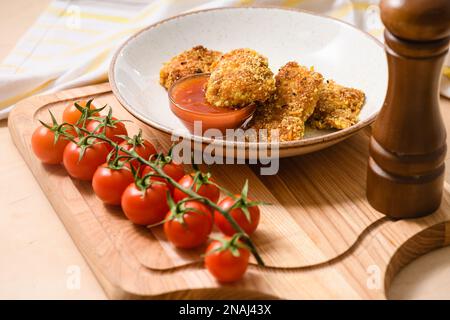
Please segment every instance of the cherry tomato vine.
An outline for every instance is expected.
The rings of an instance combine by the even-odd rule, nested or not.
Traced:
[[[248,250],[254,257],[259,265],[265,265],[255,245],[250,237],[236,220],[231,212],[238,212],[251,223],[251,214],[256,206],[264,203],[248,200],[248,181],[244,184],[240,195],[236,196],[213,180],[210,172],[201,172],[197,166],[193,165],[194,173],[185,175],[179,179],[180,174],[179,169],[176,174],[168,174],[168,168],[175,172],[176,168],[165,167],[172,164],[171,148],[168,155],[157,153],[153,146],[144,140],[141,132],[130,138],[122,121],[112,117],[112,111],[110,107],[107,116],[99,115],[107,106],[99,108],[94,107],[91,99],[83,104],[77,103],[70,107],[72,113],[70,122],[59,123],[50,111],[51,125],[41,122],[42,126],[52,134],[55,147],[60,140],[64,140],[67,145],[72,144],[72,149],[77,149],[78,163],[82,161],[87,152],[93,153],[95,149],[107,148],[109,152],[102,163],[96,163],[96,168],[111,170],[130,170],[134,178],[135,187],[144,191],[156,184],[163,184],[167,193],[167,201],[168,213],[161,223],[176,222],[184,225],[185,214],[191,213],[203,214],[210,211],[224,219],[234,229],[235,233],[230,239],[214,240],[213,252],[208,254],[230,251],[234,257],[239,256],[239,251]],[[228,202],[233,202],[225,206],[217,203],[220,190],[227,195]],[[70,164],[64,163],[69,172],[72,167],[75,176],[81,171],[73,168],[77,165],[72,159]],[[86,175],[82,175],[82,179],[92,178],[94,171]],[[53,155],[53,159],[61,159],[62,155]],[[195,202],[201,203],[204,207],[196,206]],[[35,147],[32,140],[33,149],[38,156]],[[110,202],[118,203],[116,199]],[[169,193],[173,190],[173,196]]]

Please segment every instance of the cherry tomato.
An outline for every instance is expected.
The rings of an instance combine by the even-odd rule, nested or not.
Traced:
[[[91,132],[96,133],[96,134],[101,133],[102,133],[104,129],[106,137],[117,143],[121,143],[124,139],[117,136],[120,135],[127,135],[127,130],[123,122],[116,122],[119,120],[115,119],[117,118],[111,117],[111,121],[115,123],[110,126],[106,126],[106,130],[102,127],[98,127],[100,123],[98,120],[92,120],[87,124],[86,129]],[[109,150],[113,149],[112,148],[112,147],[108,145]]]
[[[145,159],[149,159],[151,155],[155,154],[156,150],[153,144],[150,142],[144,139],[142,139],[142,143],[135,146],[135,147],[127,141],[123,141],[120,145],[122,148],[129,151],[133,149],[139,156]],[[140,162],[137,160],[133,160],[129,163],[135,168],[133,169],[138,169]],[[125,152],[119,151],[119,155],[127,155]]]
[[[92,182],[93,189],[96,194],[104,203],[112,205],[120,205],[122,195],[125,190],[130,184],[134,182],[134,178],[130,170],[126,168],[116,169],[110,168],[107,163],[105,163],[97,168],[94,174]]]
[[[31,142],[33,151],[37,157],[44,163],[51,164],[58,164],[62,162],[64,150],[66,146],[69,142],[65,137],[59,135],[56,145],[54,142],[55,136],[53,131],[44,126],[39,126],[41,127],[36,128],[32,136]]]
[[[211,252],[222,247],[222,243],[220,241],[214,240],[208,247],[206,251],[205,265],[209,272],[219,281],[224,283],[237,281],[242,278],[247,268],[250,254],[248,249],[244,248],[235,248],[240,253],[237,257],[233,255],[230,249],[226,249],[221,251]]]
[[[155,183],[152,184],[143,192],[135,183],[131,183],[125,190],[122,196],[121,203],[123,211],[129,220],[136,224],[143,225],[151,225],[162,221],[169,209],[167,202],[167,195],[168,189],[165,184]]]
[[[174,163],[175,162],[171,162],[163,165],[163,171],[170,177],[176,181],[178,181],[183,177],[185,173],[183,165]],[[173,185],[168,182],[164,178],[158,177],[152,177],[152,180],[161,182],[166,183],[166,184],[171,192],[172,193],[174,189]],[[150,173],[154,172],[154,171],[151,167],[147,166],[145,166],[143,170],[141,175],[142,177]]]
[[[74,103],[69,104],[64,110],[62,118],[63,118],[63,122],[66,122],[75,125],[79,120],[82,114],[77,108],[76,108]],[[88,101],[84,100],[80,101],[75,102],[83,108],[86,108],[87,106]],[[95,105],[91,102],[88,109],[92,110],[96,109]],[[98,116],[98,113],[93,114],[97,116]]]
[[[102,165],[106,160],[109,151],[104,143],[95,143],[87,147],[82,158],[79,159],[81,150],[80,146],[73,142],[69,142],[64,150],[63,161],[64,166],[69,174],[74,178],[82,180],[91,180],[98,166]]]
[[[256,229],[259,223],[260,217],[260,211],[258,206],[249,206],[247,208],[250,214],[250,222],[247,218],[241,208],[235,208],[229,211],[230,214],[242,229],[250,236]],[[222,233],[226,235],[231,236],[236,233],[235,229],[232,226],[224,216],[217,211],[215,211],[214,216],[215,223]],[[229,210],[234,204],[236,200],[230,197],[226,197],[217,204],[224,210]]]
[[[220,191],[218,187],[212,184],[203,184],[197,189],[195,185],[193,189],[200,195],[209,199],[213,202],[217,202],[220,196]],[[185,174],[178,182],[181,186],[187,189],[192,187],[194,182],[194,174]],[[179,189],[175,188],[174,191],[174,197],[175,203],[189,196]],[[212,181],[214,180],[209,179]]]
[[[181,206],[187,210],[177,214],[178,216],[168,220],[173,213],[169,212],[166,217],[166,221],[164,224],[164,232],[169,241],[179,248],[188,249],[197,247],[205,243],[208,239],[209,234],[211,233],[213,224],[212,215],[208,207],[200,202],[196,201],[188,201]],[[179,220],[183,219],[183,223]]]
[[[181,164],[176,163],[172,161],[163,165],[163,171],[169,176],[176,181],[178,181],[185,175],[184,166]]]

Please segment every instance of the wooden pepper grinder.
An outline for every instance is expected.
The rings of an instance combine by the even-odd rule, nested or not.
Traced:
[[[448,50],[450,35],[450,0],[381,0],[381,17],[386,27],[385,40],[389,71],[388,90],[383,107],[373,127],[373,133],[370,143],[370,154],[367,177],[367,198],[374,208],[392,218],[414,218],[433,213],[440,205],[443,190],[446,148],[446,132],[439,108],[439,96],[438,92],[443,61]]]

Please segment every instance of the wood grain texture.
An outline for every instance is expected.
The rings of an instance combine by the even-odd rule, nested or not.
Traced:
[[[279,175],[260,177],[258,168],[244,165],[213,165],[212,170],[218,181],[237,193],[245,178],[249,178],[252,197],[274,204],[263,208],[261,227],[255,235],[254,239],[268,267],[262,268],[253,264],[244,280],[232,285],[220,286],[203,268],[197,252],[181,252],[175,250],[165,241],[160,229],[152,232],[134,226],[122,216],[120,210],[103,206],[93,193],[89,184],[70,179],[61,167],[44,166],[34,159],[29,143],[32,130],[37,124],[37,118],[48,119],[47,108],[59,115],[66,104],[81,97],[94,97],[100,104],[109,103],[119,118],[131,118],[121,107],[110,92],[107,84],[70,90],[47,96],[33,97],[19,104],[9,118],[9,126],[13,140],[71,235],[110,297],[114,298],[157,297],[192,298],[253,298],[270,297],[293,298],[383,298],[393,274],[416,255],[410,252],[422,253],[448,243],[448,199],[446,195],[440,211],[425,219],[393,222],[370,208],[364,197],[365,174],[369,133],[365,131],[338,145],[318,153],[281,161]],[[133,131],[142,126],[145,135],[165,149],[170,143],[168,137],[134,120]],[[379,271],[378,285],[367,285],[373,270]]]

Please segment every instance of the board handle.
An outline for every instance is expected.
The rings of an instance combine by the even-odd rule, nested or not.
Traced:
[[[369,202],[375,209],[392,218],[414,218],[430,214],[440,207],[444,181],[446,146],[446,131],[439,108],[439,86],[443,62],[448,51],[450,36],[450,0],[381,0],[381,17],[386,29],[384,34],[389,73],[388,89],[383,107],[374,125],[370,145],[370,154],[367,175],[367,197]]]

